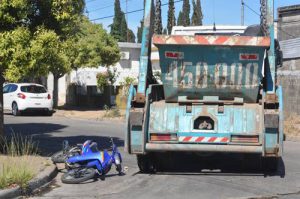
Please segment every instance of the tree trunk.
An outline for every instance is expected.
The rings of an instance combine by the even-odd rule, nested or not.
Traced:
[[[56,108],[57,108],[58,104],[58,99],[59,101],[58,94],[58,86],[59,76],[54,74],[53,75],[54,80],[53,91],[53,107]]]
[[[4,136],[4,122],[3,107],[3,89],[4,77],[3,79],[1,72],[0,74],[0,137],[3,136]]]

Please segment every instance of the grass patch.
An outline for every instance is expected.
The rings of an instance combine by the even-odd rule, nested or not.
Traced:
[[[38,151],[38,143],[34,141],[33,140],[31,136],[23,136],[20,134],[13,133],[9,136],[7,136],[0,139],[1,152],[6,155],[13,156],[21,156],[36,155]]]
[[[19,157],[15,156],[16,157],[8,156],[0,156],[0,189],[8,188],[10,187],[14,187],[17,185],[21,186],[22,188],[26,188],[27,183],[35,176],[44,168],[44,163],[43,165],[44,158],[36,156],[23,156]]]
[[[115,107],[117,108],[111,108],[111,109],[107,107],[105,107],[105,112],[103,116],[105,118],[112,118],[121,117],[121,114],[119,108]]]
[[[300,116],[294,113],[292,113],[289,117],[285,119],[284,126],[284,133],[289,136],[300,136]]]
[[[0,155],[0,189],[8,188],[10,187],[14,187],[18,185],[22,187],[22,188],[26,188],[27,183],[38,173],[45,167],[45,159],[41,157],[37,156],[38,148],[37,143],[33,141],[32,137],[27,136],[23,136],[19,134],[12,133],[10,136],[4,137],[0,137],[0,151],[3,155]]]

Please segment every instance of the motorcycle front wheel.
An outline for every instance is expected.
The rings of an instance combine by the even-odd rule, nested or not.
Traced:
[[[96,174],[96,170],[93,168],[77,168],[79,169],[74,169],[70,170],[66,173],[63,174],[61,178],[62,182],[66,184],[78,184],[86,181],[90,179],[94,178],[95,174]]]

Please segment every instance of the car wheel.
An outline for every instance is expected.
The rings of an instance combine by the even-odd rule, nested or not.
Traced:
[[[46,115],[48,116],[52,116],[53,115],[53,111],[47,111]]]
[[[12,114],[15,116],[20,116],[21,114],[18,108],[18,107],[17,103],[14,102],[12,106]]]

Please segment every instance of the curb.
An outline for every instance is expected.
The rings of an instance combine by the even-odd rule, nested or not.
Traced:
[[[28,185],[25,191],[25,194],[29,195],[33,193],[39,189],[40,188],[52,181],[56,176],[58,172],[57,167],[53,164],[51,164],[51,166],[46,167],[45,170],[44,170],[40,173],[33,179],[29,181]]]
[[[0,190],[0,199],[9,199],[21,197],[23,193],[24,194],[29,195],[33,193],[39,189],[47,184],[55,178],[58,172],[56,166],[54,165],[52,165],[47,167],[33,179],[29,181],[27,188],[24,190],[22,190],[22,188],[18,186],[18,187],[10,189]]]
[[[0,190],[0,199],[8,199],[15,198],[21,196],[22,192],[22,191],[21,187],[17,186],[17,187],[10,189],[8,189]]]

